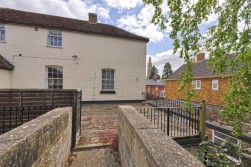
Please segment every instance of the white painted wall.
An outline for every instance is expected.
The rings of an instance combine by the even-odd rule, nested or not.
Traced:
[[[7,88],[9,88],[10,84],[10,78],[11,72],[7,70],[4,70],[0,69],[0,89]]]
[[[54,65],[63,66],[64,74],[63,81],[64,89],[79,88],[83,90],[83,101],[104,100],[141,100],[142,98],[141,94],[144,90],[146,53],[146,42],[133,40],[96,35],[94,35],[65,31],[63,31],[63,48],[55,48],[47,47],[47,37],[48,29],[40,28],[36,32],[33,27],[6,24],[6,43],[0,43],[0,54],[6,58],[16,66],[13,72],[13,80],[12,84],[10,83],[9,88],[46,88],[46,65]],[[101,68],[110,68],[115,69],[115,88],[116,94],[100,94],[101,88]],[[72,55],[77,55],[79,60],[73,60]],[[22,54],[21,58],[18,54]]]

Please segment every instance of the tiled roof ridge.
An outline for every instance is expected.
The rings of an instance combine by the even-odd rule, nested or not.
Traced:
[[[208,64],[208,59],[205,59],[205,60],[198,62],[192,62],[191,67],[192,65],[192,69],[193,77],[204,77],[213,76],[212,71],[209,67]],[[180,66],[174,73],[170,75],[167,79],[178,79],[178,76],[179,78],[181,72],[185,70],[186,70],[187,66],[187,64],[184,64]],[[199,67],[202,68],[198,70],[196,67]]]
[[[95,24],[89,23],[89,21],[72,18],[65,17],[46,14],[32,12],[8,8],[4,8],[0,7],[0,22],[13,23],[26,25],[30,25],[49,28],[61,29],[65,30],[96,34],[124,38],[144,41],[148,42],[150,38],[143,37],[132,33],[117,27],[113,25],[101,23],[97,23]],[[55,24],[53,20],[59,21],[59,23]]]

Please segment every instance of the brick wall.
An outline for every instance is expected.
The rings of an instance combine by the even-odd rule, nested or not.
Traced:
[[[145,92],[149,94],[154,94],[154,95],[158,94],[159,97],[160,95],[160,93],[163,89],[164,91],[165,86],[158,86],[158,90],[156,90],[156,86],[155,85],[153,86],[147,85],[146,88]],[[148,90],[148,86],[150,86],[150,93]]]
[[[201,89],[196,91],[198,98],[195,98],[192,100],[200,102],[203,100],[204,100],[208,103],[213,104],[223,105],[224,103],[223,97],[226,92],[227,92],[228,86],[228,78],[223,78],[217,77],[219,78],[209,78],[193,79],[196,80],[201,80]],[[177,84],[177,80],[166,80],[166,97],[172,99],[177,99],[175,98],[184,99],[185,97],[185,91],[179,92],[178,91],[179,85]],[[212,80],[216,80],[214,79],[218,79],[218,90],[212,90]]]

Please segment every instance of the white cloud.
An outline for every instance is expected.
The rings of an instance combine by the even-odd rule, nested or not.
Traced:
[[[119,9],[129,9],[134,8],[139,5],[142,4],[142,0],[104,0],[110,8],[111,7]]]
[[[147,59],[146,66],[148,63],[149,57],[151,56],[152,63],[159,71],[160,76],[162,76],[162,74],[165,63],[169,62],[171,64],[173,72],[175,72],[180,66],[184,64],[184,59],[182,58],[180,58],[180,54],[179,50],[174,54],[172,49],[171,49],[164,52],[158,53],[154,55],[147,55]],[[204,49],[199,52],[201,53],[205,53],[205,58],[208,59],[209,57],[209,52],[208,52]]]
[[[134,14],[128,15],[126,15],[117,20],[117,24],[119,27],[136,34],[150,38],[150,42],[158,43],[158,42],[162,41],[165,35],[164,32],[167,32],[171,29],[169,29],[166,31],[161,31],[158,25],[155,25],[151,23],[152,18],[154,14],[154,7],[151,5],[147,5],[142,8],[138,15]],[[163,11],[168,12],[167,6]]]
[[[213,13],[212,13],[209,15],[207,20],[203,20],[201,24],[209,24],[217,21],[219,16],[217,14]]]
[[[83,20],[88,20],[88,13],[91,12],[97,13],[99,17],[103,18],[104,19],[108,19],[109,17],[109,10],[103,7],[102,7],[98,4],[92,4],[88,2],[80,0],[32,0],[32,2],[29,0],[1,0],[0,3],[0,7],[4,7],[16,9],[29,11],[33,12],[42,13],[60,16],[66,17],[75,18]]]
[[[154,55],[147,55],[147,64],[148,62],[149,56],[151,56],[152,62],[153,65],[159,70],[159,74],[162,76],[163,69],[166,62],[169,62],[171,64],[173,72],[177,70],[183,63],[184,65],[184,61],[183,59],[179,57],[179,52],[176,52],[174,55],[172,49],[167,51],[159,53],[158,53]]]

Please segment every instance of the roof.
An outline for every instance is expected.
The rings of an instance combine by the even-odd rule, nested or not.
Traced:
[[[192,71],[193,77],[211,77],[213,76],[213,72],[212,71],[209,67],[208,62],[208,60],[205,60],[201,62],[196,62],[192,63]],[[186,71],[187,67],[187,64],[183,64],[180,68],[177,69],[174,73],[170,75],[167,79],[178,79],[182,71]]]
[[[81,32],[86,33],[97,34],[101,35],[117,37],[130,39],[139,40],[147,42],[149,41],[149,38],[144,37],[136,35],[119,28],[112,25],[105,24],[99,23],[94,24],[87,21],[80,20],[62,17],[43,14],[36,13],[17,10],[13,9],[5,8],[0,8],[0,22],[7,23],[21,24],[24,25],[42,27],[47,28],[64,30]]]
[[[0,56],[0,69],[9,70],[13,70],[14,69],[14,65],[13,65],[5,58],[1,55]]]
[[[155,86],[165,86],[165,80],[156,80],[156,81],[152,79],[146,79],[146,85]]]

